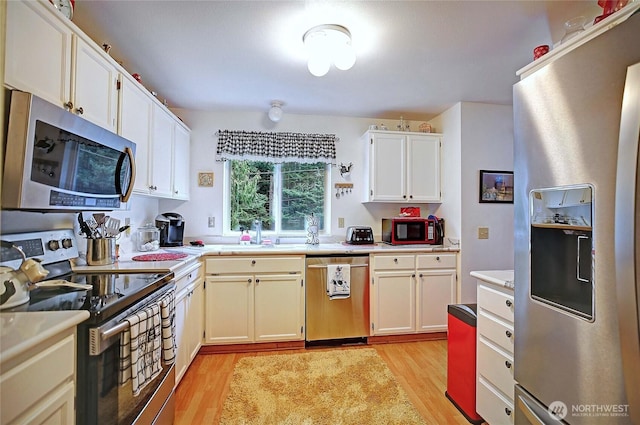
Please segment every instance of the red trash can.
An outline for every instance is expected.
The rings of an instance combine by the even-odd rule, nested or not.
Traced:
[[[484,421],[476,411],[476,338],[477,316],[477,304],[456,304],[448,306],[448,343],[447,366],[447,389],[444,394],[457,408],[470,423],[480,424]]]

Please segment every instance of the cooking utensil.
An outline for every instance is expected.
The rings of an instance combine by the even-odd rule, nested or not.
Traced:
[[[130,228],[130,225],[126,225],[121,227],[118,229],[118,234],[122,233],[123,232],[124,232]]]
[[[105,227],[105,237],[114,237],[118,235],[120,226],[120,220],[115,218],[110,217],[106,220]]]
[[[85,222],[81,211],[78,215],[78,220],[81,232],[83,234],[88,238],[93,238],[93,234],[92,230],[86,222]]]

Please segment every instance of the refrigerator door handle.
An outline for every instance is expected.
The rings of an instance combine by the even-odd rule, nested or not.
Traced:
[[[640,246],[637,241],[640,236],[640,198],[640,173],[638,169],[640,157],[639,147],[640,131],[640,62],[628,68],[623,97],[619,139],[615,203],[615,232],[614,247],[615,255],[618,322],[620,333],[620,344],[625,385],[630,416],[633,423],[640,423],[640,264]]]

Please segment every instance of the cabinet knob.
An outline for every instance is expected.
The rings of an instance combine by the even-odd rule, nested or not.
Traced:
[[[438,255],[436,258],[436,261],[440,261],[440,257]]]
[[[412,273],[412,278],[415,278],[416,276],[415,272],[413,275]]]
[[[506,368],[510,368],[509,369],[512,367],[512,363],[507,360],[506,362],[505,360],[505,364]]]
[[[175,194],[177,195],[179,192],[178,190],[175,190],[174,193]]]
[[[423,276],[422,272],[421,274],[420,272],[419,277],[422,278]]]
[[[512,409],[506,408],[505,407],[505,412],[507,416],[511,416],[512,411],[510,410]]]
[[[251,263],[252,266],[256,264],[256,260],[252,260]]]
[[[395,261],[393,262],[397,264],[398,263],[398,259],[396,258],[395,257],[393,261]]]
[[[250,284],[252,281],[252,280],[250,277],[247,282]]]
[[[413,199],[413,196],[411,195],[408,197],[411,199]]]
[[[80,115],[82,115],[84,112],[83,107],[78,107],[80,108],[76,108],[76,113]]]
[[[406,199],[408,197],[405,195],[403,195],[403,199]]]
[[[260,281],[261,280],[257,279],[255,281],[256,285],[258,285]]]
[[[71,101],[69,101],[67,102],[63,105],[66,109],[70,110],[73,109],[73,103]]]
[[[512,332],[508,330],[505,332],[505,333],[508,338],[511,338],[512,334]]]
[[[513,304],[510,300],[506,300],[505,302],[507,307],[511,307]]]

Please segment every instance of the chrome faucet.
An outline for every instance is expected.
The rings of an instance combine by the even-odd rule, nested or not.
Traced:
[[[255,220],[254,223],[255,228],[256,232],[255,240],[255,244],[260,245],[262,244],[261,227],[261,221],[259,220]]]

